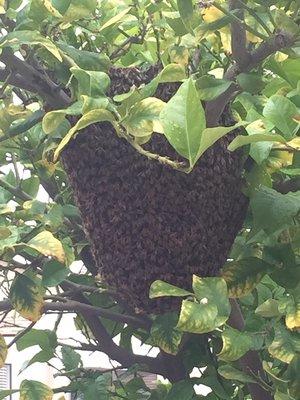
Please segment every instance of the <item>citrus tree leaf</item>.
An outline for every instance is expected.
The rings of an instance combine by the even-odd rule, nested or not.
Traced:
[[[252,292],[252,291],[260,281],[264,275],[268,273],[271,269],[270,265],[264,261],[258,258],[252,257],[227,263],[222,270],[222,274],[221,274],[225,281],[226,281],[229,293],[229,297],[236,298],[244,296]]]
[[[163,127],[164,133],[167,139],[177,152],[182,156],[189,160],[190,165],[193,166],[197,157],[199,151],[202,133],[206,126],[205,115],[194,81],[190,78],[180,86],[177,92],[166,105],[160,115],[160,121]]]
[[[243,146],[248,145],[253,143],[262,142],[286,143],[286,140],[281,135],[269,134],[265,134],[261,133],[263,134],[255,134],[247,136],[238,136],[232,141],[228,147],[229,151],[234,151],[239,148]]]
[[[287,98],[283,96],[279,95],[275,95],[269,98],[264,108],[263,113],[264,117],[273,123],[275,127],[279,129],[283,135],[285,139],[289,140],[295,135],[296,131],[299,128],[299,124],[293,119],[299,114],[297,108],[293,102]],[[280,112],[277,111],[280,110]]]
[[[25,275],[17,274],[12,284],[9,297],[13,307],[22,317],[29,320],[34,322],[39,320],[42,315],[42,311],[44,303],[44,299],[43,298],[45,291],[41,284],[41,280],[39,278]]]
[[[279,193],[273,189],[267,187],[261,186],[256,192],[251,200],[251,204],[254,220],[254,226],[257,228],[264,229],[267,233],[271,233],[281,228],[282,229],[293,223],[293,218],[300,212],[300,192],[284,194]]]
[[[62,263],[65,261],[65,255],[63,247],[61,242],[53,236],[53,234],[49,231],[43,231],[37,235],[28,242],[27,241],[27,246],[36,250],[47,257],[50,256],[55,258]]]
[[[175,328],[177,323],[178,318],[175,313],[170,313],[161,315],[156,318],[151,328],[150,336],[150,340],[151,344],[160,348],[166,353],[176,355],[182,338],[182,333]]]
[[[154,282],[153,282],[150,288],[150,292],[149,296],[151,300],[155,298],[168,296],[177,297],[181,297],[190,296],[194,294],[192,293],[165,282],[158,280]]]
[[[215,277],[200,278],[194,275],[193,278],[193,290],[198,301],[202,304],[212,304],[216,306],[218,313],[217,317],[215,321],[215,327],[222,325],[226,322],[229,317],[231,309],[229,301],[228,296],[227,284],[223,278]]]
[[[62,355],[62,359],[65,369],[68,371],[78,368],[81,363],[82,363],[80,354],[73,350],[71,347],[67,346],[62,346],[61,351]]]
[[[52,260],[48,262],[43,266],[42,281],[43,285],[47,287],[51,287],[56,286],[62,282],[68,275],[70,271],[64,265],[54,260]]]
[[[237,128],[246,124],[244,122],[240,122],[230,127],[223,127],[207,128],[203,130],[200,141],[200,144],[197,155],[194,162],[195,164],[198,160],[205,152],[207,150],[215,143],[220,139]]]
[[[102,71],[87,71],[82,69],[78,67],[72,67],[70,70],[75,77],[78,82],[79,95],[86,95],[91,97],[104,96],[110,84],[110,80],[109,75]]]
[[[218,315],[218,309],[216,305],[211,302],[206,302],[198,303],[187,300],[183,300],[182,304],[178,323],[176,327],[180,330],[184,332],[199,334],[205,333],[213,331],[216,327],[216,319]]]
[[[281,324],[277,324],[274,329],[275,333],[275,336],[273,341],[268,348],[269,353],[274,357],[285,363],[290,363],[293,359],[295,355],[300,352],[300,341],[299,336],[296,332],[292,332],[288,330]]]
[[[238,381],[244,383],[256,383],[256,380],[252,377],[241,371],[235,368],[230,365],[222,365],[222,366],[218,368],[218,373],[223,377],[226,379],[231,380]]]
[[[177,0],[177,4],[180,16],[184,25],[189,32],[193,32],[192,25],[192,21],[194,10],[192,0]]]
[[[251,337],[248,334],[229,327],[227,327],[222,334],[223,347],[221,351],[218,355],[219,359],[224,361],[229,362],[235,361],[239,359],[246,353],[251,349],[252,341]]]
[[[91,16],[94,11],[95,11],[97,4],[97,0],[71,0],[70,2],[69,0],[69,5],[66,10],[63,11],[65,12],[60,11],[64,14],[63,17],[63,22],[67,23],[68,22],[76,21],[76,20],[85,18]]]
[[[138,137],[148,136],[150,134],[154,131],[154,121],[159,121],[159,116],[164,107],[166,103],[157,98],[149,97],[135,104],[129,111],[128,115],[121,123],[131,135]]]
[[[256,308],[255,313],[256,314],[265,318],[271,318],[278,317],[282,314],[279,311],[279,303],[277,300],[273,299],[269,299],[267,300]]]
[[[129,7],[118,13],[118,14],[111,18],[107,21],[100,27],[99,31],[102,31],[112,26],[117,24],[124,19],[125,16],[131,11],[131,7]]]
[[[16,345],[19,352],[30,347],[35,346],[39,346],[42,350],[46,350],[53,349],[57,346],[57,337],[55,332],[50,330],[44,330],[32,329],[28,332],[27,332],[17,340]]]
[[[214,99],[220,95],[224,92],[231,86],[232,82],[227,80],[219,79],[217,79],[211,75],[206,75],[199,78],[196,82],[196,87],[199,94],[199,98],[202,100],[209,101]]]
[[[66,146],[76,133],[78,131],[94,123],[106,121],[112,122],[116,121],[114,115],[110,112],[104,109],[98,110],[93,110],[82,116],[82,118],[78,121],[74,127],[72,127],[65,137],[61,141],[55,151],[54,156],[54,162],[56,162],[62,150]]]
[[[21,383],[20,390],[20,400],[52,400],[54,394],[53,393],[52,389],[50,388],[46,385],[40,382],[32,380],[25,380]]]
[[[22,31],[15,31],[8,34],[0,41],[0,47],[7,46],[21,46],[22,44],[33,45],[39,45],[45,48],[52,54],[60,61],[63,61],[59,50],[51,40],[44,37],[37,31],[24,30]]]
[[[0,368],[2,368],[4,366],[8,351],[7,345],[5,340],[3,336],[1,334],[0,337]]]

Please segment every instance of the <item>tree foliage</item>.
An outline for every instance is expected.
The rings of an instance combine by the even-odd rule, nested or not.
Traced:
[[[37,344],[41,348],[24,367],[56,358],[61,361],[61,374],[70,380],[69,386],[50,388],[40,382],[26,380],[11,392],[20,392],[20,399],[50,400],[54,393],[77,392],[85,399],[194,400],[205,397],[194,392],[195,385],[207,385],[211,390],[206,399],[262,399],[299,400],[300,344],[299,334],[300,322],[300,152],[299,126],[300,116],[300,5],[296,0],[209,0],[203,1],[181,0],[28,0],[0,0],[1,35],[0,104],[0,268],[3,297],[0,307],[4,322],[13,311],[32,323],[8,345],[0,336],[0,366],[4,365],[8,348],[15,342],[19,351]],[[117,134],[129,143],[141,155],[182,173],[190,173],[201,157],[213,144],[237,127],[243,127],[243,132],[230,143],[228,151],[242,151],[245,160],[244,191],[250,200],[247,217],[219,277],[191,277],[192,291],[160,281],[153,282],[149,292],[151,298],[177,297],[182,306],[176,311],[161,315],[141,315],[128,311],[116,293],[106,286],[97,273],[67,177],[59,161],[62,152],[85,127],[104,121],[111,123]],[[142,71],[153,65],[159,69],[156,77],[146,84],[113,97],[109,95],[111,68],[137,67]],[[111,371],[100,372],[88,369],[82,363],[80,351],[102,351],[128,371],[111,379]],[[85,342],[73,348],[60,342],[56,332],[61,316],[67,312],[76,314],[76,325],[85,337]],[[185,161],[181,162],[148,151],[146,146],[154,132],[162,134]],[[132,350],[132,337],[161,350],[156,358],[135,354]],[[174,96],[167,103],[154,96],[160,84],[176,82],[181,84]],[[170,383],[149,389],[139,375],[141,371],[151,372],[169,379]],[[33,329],[35,322],[50,312],[58,315],[54,330]],[[237,123],[232,127],[219,126],[220,117],[229,104]],[[69,268],[75,260],[83,262],[85,267],[77,274]],[[194,368],[200,371],[199,378],[189,377]],[[0,398],[5,398],[10,392],[0,390]]]

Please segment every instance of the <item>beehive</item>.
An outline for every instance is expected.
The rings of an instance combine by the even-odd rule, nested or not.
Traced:
[[[85,230],[90,241],[96,264],[104,281],[118,292],[121,297],[138,312],[162,312],[174,307],[174,300],[149,300],[149,288],[152,282],[159,279],[183,288],[190,288],[192,273],[201,276],[213,276],[218,274],[226,259],[235,238],[243,222],[247,206],[247,200],[241,192],[241,180],[242,164],[239,152],[231,153],[226,149],[234,133],[219,141],[203,155],[192,173],[188,174],[176,171],[140,155],[126,142],[118,137],[110,123],[99,123],[86,128],[69,145],[63,154],[63,162],[81,212]],[[128,91],[133,84],[138,85],[151,79],[156,70],[145,73],[136,70],[110,70],[112,82],[110,95]],[[162,135],[155,134],[149,146],[151,151],[177,159],[179,158]],[[167,101],[176,91],[178,84],[164,84],[158,90],[156,96]],[[231,119],[223,117],[223,123],[227,125],[233,124]]]

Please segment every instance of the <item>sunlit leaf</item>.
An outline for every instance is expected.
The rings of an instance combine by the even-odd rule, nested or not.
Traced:
[[[223,278],[215,277],[200,278],[194,275],[193,278],[193,290],[198,301],[202,304],[212,304],[216,306],[218,311],[217,317],[215,321],[216,327],[221,325],[225,323],[229,316],[231,310],[228,298],[228,292],[226,283]]]
[[[179,297],[183,297],[192,295],[194,294],[183,289],[179,288],[175,286],[159,280],[158,280],[154,282],[153,282],[150,288],[150,292],[149,297],[152,299],[160,297],[168,296]]]
[[[181,85],[181,86],[177,92],[166,105],[160,115],[160,120],[163,127],[165,136],[178,153],[189,160],[191,166],[194,165],[199,150],[202,133],[206,126],[205,116],[204,111],[193,80],[191,78]]]
[[[277,300],[273,299],[269,299],[267,300],[256,308],[255,313],[265,318],[269,318],[278,317],[281,315],[278,308],[279,304]]]
[[[216,305],[212,302],[204,301],[200,303],[193,302],[185,299],[182,303],[179,320],[177,326],[178,329],[184,332],[199,334],[210,332],[214,330],[217,326],[216,321],[218,314],[218,309]]]
[[[274,135],[268,134],[252,134],[254,135],[244,136],[238,136],[232,141],[228,147],[229,151],[234,151],[239,148],[243,146],[248,145],[253,143],[262,142],[286,143],[286,140],[280,135],[272,134]]]
[[[26,245],[36,250],[46,256],[50,256],[55,258],[62,263],[65,261],[65,254],[61,242],[53,236],[53,235],[49,230],[41,232],[28,242]]]
[[[217,79],[210,75],[205,75],[207,76],[203,76],[196,81],[196,87],[198,91],[200,99],[202,100],[206,100],[207,101],[212,100],[220,95],[224,92],[231,86],[232,82],[230,81],[225,80],[221,79]]]
[[[123,10],[119,13],[107,21],[100,27],[99,31],[103,31],[103,30],[107,29],[107,28],[117,24],[121,21],[122,21],[124,17],[128,14],[131,9],[131,7],[130,7]]]

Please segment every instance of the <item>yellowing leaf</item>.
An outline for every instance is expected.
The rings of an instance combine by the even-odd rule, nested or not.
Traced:
[[[50,388],[46,385],[40,382],[36,381],[28,380],[24,380],[21,385],[20,388],[20,400],[52,400],[53,396],[53,392],[51,388]]]
[[[10,291],[9,297],[12,305],[15,310],[24,318],[34,322],[39,320],[42,315],[42,311],[44,303],[43,297],[45,292],[40,279],[34,276],[28,276],[24,274],[18,274],[15,278],[12,284]]]
[[[0,367],[1,369],[4,365],[7,355],[8,349],[4,337],[0,335]]]
[[[223,346],[221,351],[218,355],[219,359],[224,361],[229,362],[235,361],[241,358],[244,354],[250,350],[252,343],[251,337],[245,333],[229,327],[222,333]]]
[[[203,18],[203,19],[206,23],[210,23],[215,21],[223,17],[224,15],[224,13],[220,10],[214,6],[212,6],[207,8],[206,8],[202,14]]]
[[[99,32],[102,31],[107,28],[120,22],[124,17],[124,16],[128,14],[131,9],[131,7],[127,8],[116,15],[103,24],[99,30]]]
[[[265,274],[270,270],[270,265],[262,260],[257,258],[252,257],[241,260],[230,262],[225,265],[222,271],[221,275],[225,280],[227,284],[229,293],[229,297],[236,298],[244,296],[250,293],[256,286],[260,281]]]
[[[50,256],[55,258],[62,263],[65,261],[65,255],[62,244],[59,240],[55,238],[51,232],[47,231],[43,231],[36,236],[27,243],[28,246],[36,250],[46,256]]]

